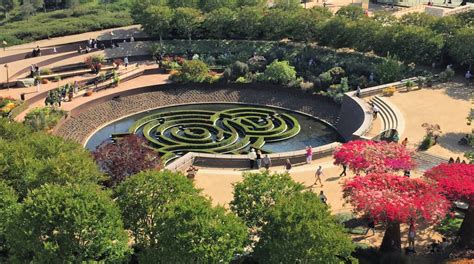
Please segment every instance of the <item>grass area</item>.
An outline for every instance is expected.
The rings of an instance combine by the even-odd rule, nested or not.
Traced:
[[[18,20],[19,15],[13,17],[8,21],[3,21],[0,26],[0,41],[6,41],[8,46],[31,42],[37,40],[74,34],[116,27],[131,25],[133,21],[130,16],[129,9],[126,3],[119,3],[107,6],[107,12],[104,6],[94,3],[86,4],[70,9],[66,9],[43,13],[39,12],[35,15],[30,16],[28,19]]]

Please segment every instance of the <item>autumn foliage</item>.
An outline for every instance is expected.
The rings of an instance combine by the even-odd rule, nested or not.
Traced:
[[[148,147],[144,139],[135,135],[130,135],[117,140],[116,142],[106,142],[97,147],[96,151],[92,153],[101,170],[110,176],[110,181],[106,184],[110,185],[114,185],[122,181],[129,176],[133,175],[145,170],[152,169],[160,167],[160,159],[157,153]]]
[[[366,176],[357,176],[350,180],[345,182],[343,190],[344,197],[353,207],[355,211],[371,217],[376,221],[406,223],[422,218],[426,221],[431,222],[436,222],[444,217],[449,207],[449,204],[445,197],[441,195],[436,186],[419,179],[413,179],[406,177],[402,177],[395,175],[373,173]]]
[[[447,197],[453,200],[464,200],[474,202],[474,164],[466,164],[458,163],[448,164],[444,163],[437,166],[424,173],[424,176],[428,178],[436,181],[443,192]]]
[[[410,170],[416,166],[412,158],[412,151],[407,149],[406,147],[398,143],[381,141],[382,142],[372,141],[355,140],[344,144],[336,149],[333,154],[335,160],[333,164],[338,165],[345,164],[350,169],[357,173],[363,171],[367,173],[374,172],[385,172],[403,170]]]

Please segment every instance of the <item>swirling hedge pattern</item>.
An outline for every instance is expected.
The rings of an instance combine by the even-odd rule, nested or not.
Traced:
[[[150,145],[160,153],[166,162],[191,151],[196,152],[230,154],[240,154],[247,153],[250,147],[261,148],[265,143],[285,140],[296,136],[300,131],[300,125],[294,117],[286,113],[278,112],[274,109],[262,107],[240,107],[219,111],[197,110],[181,110],[156,113],[137,120],[129,129],[129,134],[142,134],[149,141]]]

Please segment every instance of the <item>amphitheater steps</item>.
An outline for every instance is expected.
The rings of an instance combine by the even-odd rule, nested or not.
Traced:
[[[386,98],[383,98],[379,96],[374,96],[369,102],[377,106],[380,110],[378,116],[382,121],[382,127],[380,133],[391,129],[395,129],[398,131],[400,138],[403,133],[405,128],[405,124],[403,116],[399,109],[394,105]]]

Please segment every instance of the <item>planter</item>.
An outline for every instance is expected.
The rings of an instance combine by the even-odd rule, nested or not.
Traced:
[[[85,92],[85,96],[91,96],[93,93],[93,91],[91,90],[89,90]]]

